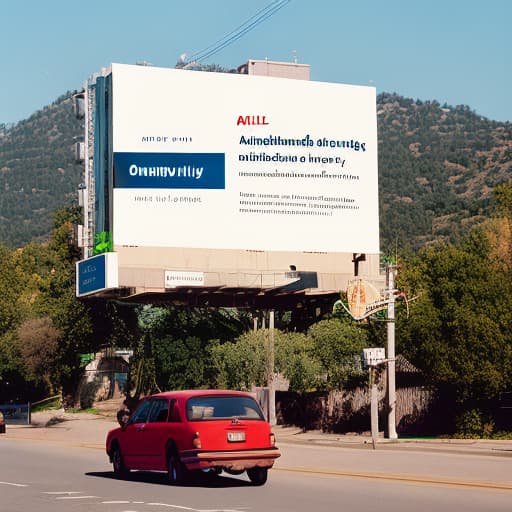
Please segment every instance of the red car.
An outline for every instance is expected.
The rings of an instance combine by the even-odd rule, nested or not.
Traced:
[[[127,425],[112,430],[107,434],[106,449],[116,475],[125,477],[130,470],[167,471],[170,484],[183,484],[193,470],[211,471],[218,474],[222,471],[232,474],[242,474],[245,470],[253,485],[265,485],[268,471],[280,455],[275,443],[275,437],[258,404],[251,394],[237,391],[201,390],[159,393],[144,399],[130,417]]]

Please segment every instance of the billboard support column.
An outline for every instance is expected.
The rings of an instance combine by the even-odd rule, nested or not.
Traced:
[[[388,439],[397,439],[396,424],[396,395],[395,372],[395,286],[394,281],[396,266],[388,263],[386,269],[388,298],[387,319],[387,375],[388,416]]]

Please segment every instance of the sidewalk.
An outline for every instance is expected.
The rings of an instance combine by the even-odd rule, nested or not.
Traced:
[[[382,432],[374,449],[381,450],[434,451],[443,451],[449,453],[459,453],[512,457],[512,440],[457,439],[446,438],[440,439],[400,438],[395,440],[383,438]],[[284,444],[289,443],[322,446],[337,446],[346,448],[365,449],[373,450],[372,439],[370,435],[347,434],[331,434],[318,431],[310,431],[304,432],[296,427],[275,426],[274,430],[278,444]]]
[[[106,435],[109,430],[118,426],[115,418],[106,416],[84,413],[68,413],[63,410],[41,412],[32,414],[32,420],[31,425],[7,425],[5,434],[0,435],[0,443],[2,438],[62,443],[93,448],[104,449]]]
[[[108,431],[118,426],[115,416],[110,412],[100,415],[84,413],[70,413],[59,410],[33,413],[31,425],[7,425],[6,433],[0,435],[0,443],[2,438],[67,443],[74,445],[100,449],[104,449],[105,438]],[[406,438],[394,440],[384,439],[381,435],[376,445],[376,450],[439,451],[490,456],[512,457],[512,440],[434,439],[410,439]],[[372,450],[373,444],[370,435],[344,434],[331,434],[318,431],[302,431],[299,427],[277,425],[273,429],[278,444],[296,444]]]

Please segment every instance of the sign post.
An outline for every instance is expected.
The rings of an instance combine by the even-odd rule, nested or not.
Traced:
[[[369,348],[367,349],[363,349],[363,362],[368,366],[369,370],[370,399],[371,425],[371,430],[373,449],[376,449],[376,445],[378,440],[378,392],[376,378],[376,366],[385,362],[385,352],[384,348]]]

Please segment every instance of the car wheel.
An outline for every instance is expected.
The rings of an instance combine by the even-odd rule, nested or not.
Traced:
[[[126,477],[129,473],[129,471],[126,467],[124,463],[123,457],[119,446],[115,446],[112,451],[111,460],[112,458],[113,469],[115,474],[118,478],[122,478]]]
[[[170,454],[168,461],[168,480],[171,485],[181,485],[185,483],[186,479],[186,469],[175,454]]]
[[[263,485],[266,483],[268,475],[268,468],[256,467],[247,470],[248,476],[252,484],[258,486]]]

